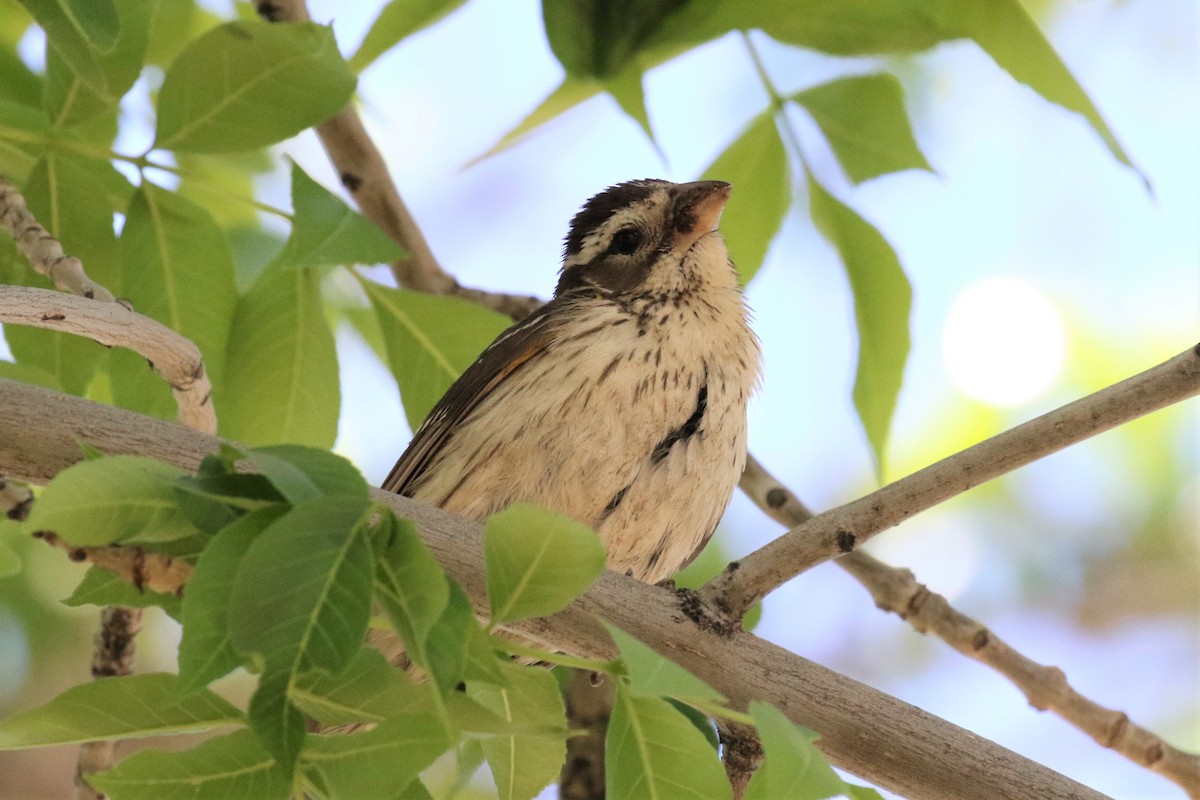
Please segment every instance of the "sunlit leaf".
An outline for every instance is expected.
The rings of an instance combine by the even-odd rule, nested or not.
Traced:
[[[142,750],[122,760],[111,770],[88,776],[88,783],[116,800],[222,800],[226,798],[253,798],[257,800],[285,800],[291,793],[291,776],[268,755],[251,732],[242,730],[226,736],[212,738],[191,749],[183,751]]]
[[[228,22],[192,40],[167,70],[159,96],[155,147],[194,152],[223,152],[257,148],[280,141],[333,116],[348,103],[357,81],[340,56],[330,28],[306,22],[272,23],[255,20]]]
[[[42,110],[0,98],[0,172],[19,182],[23,181],[48,147],[49,120]]]
[[[662,656],[647,645],[616,627],[606,623],[605,627],[616,644],[627,669],[628,691],[637,696],[646,697],[666,696],[686,701],[693,700],[724,702],[724,698],[719,692],[672,661]]]
[[[543,669],[506,664],[501,667],[507,683],[502,687],[468,685],[468,695],[506,722],[519,726],[545,728],[555,731],[551,736],[503,735],[485,738],[482,742],[483,750],[493,774],[501,800],[530,800],[556,778],[566,755],[565,729],[565,709],[557,682],[551,673]]]
[[[237,388],[222,399],[220,421],[222,434],[251,445],[289,442],[323,448],[331,447],[336,436],[340,397],[337,356],[333,337],[324,313],[316,270],[307,269],[287,270],[268,268],[250,291],[239,300],[228,342],[225,384]]]
[[[277,265],[284,268],[386,263],[402,257],[405,251],[372,222],[354,210],[307,175],[296,163],[292,164],[292,197],[294,213],[291,235],[277,261]]]
[[[730,182],[734,188],[721,219],[720,229],[743,284],[749,283],[760,267],[770,244],[780,227],[791,201],[791,177],[786,154],[775,124],[773,112],[769,111],[757,115],[739,136],[703,173],[702,178]]]
[[[67,690],[44,705],[20,711],[0,722],[0,749],[14,749],[100,740],[171,734],[204,730],[224,725],[241,724],[244,720],[240,712],[220,697],[208,691],[197,692],[182,699],[172,695],[175,676],[163,673],[147,673],[82,683]]]
[[[12,548],[8,542],[4,540],[7,536],[10,540],[17,534],[19,527],[15,521],[7,519],[0,519],[0,580],[20,573],[23,568],[22,559]]]
[[[29,530],[52,530],[68,543],[77,546],[95,546],[124,541],[163,541],[190,536],[195,530],[178,509],[174,501],[173,483],[183,472],[176,467],[147,458],[121,455],[96,460],[81,461],[60,472],[44,490],[26,522]]]
[[[409,425],[414,431],[449,387],[499,333],[511,324],[510,318],[463,299],[388,288],[364,279],[361,283],[375,310],[384,334],[389,365],[398,384]]]
[[[389,515],[382,541],[377,542],[376,576],[378,600],[406,645],[410,657],[417,664],[429,667],[428,637],[439,621],[451,598],[448,580],[439,563],[418,535],[412,522]]]
[[[690,721],[663,699],[637,696],[618,683],[606,741],[605,770],[608,777],[607,796],[612,800],[639,800],[643,798],[729,800],[732,796],[732,789],[717,755],[704,736]]]
[[[833,770],[813,743],[817,737],[815,733],[799,729],[777,709],[765,703],[754,701],[749,706],[750,715],[754,718],[764,753],[764,761],[752,777],[744,796],[745,800],[771,800],[784,797],[796,800],[822,800],[843,795],[849,788]]]
[[[814,118],[850,179],[857,183],[885,174],[910,169],[931,169],[915,142],[904,106],[902,89],[898,80],[892,75],[881,73],[831,81],[795,94],[791,98],[802,105]]]
[[[391,0],[380,12],[369,29],[358,49],[348,60],[349,67],[356,73],[360,73],[391,48],[408,36],[434,24],[460,7],[466,0]]]
[[[853,394],[855,405],[876,459],[877,470],[881,477],[886,465],[886,447],[892,417],[898,397],[910,345],[909,326],[912,290],[896,254],[882,235],[859,215],[828,192],[809,174],[808,181],[812,218],[824,237],[836,248],[847,271],[853,296],[859,339],[858,363]]]
[[[583,593],[604,570],[606,556],[604,546],[593,530],[571,518],[528,503],[517,502],[486,520],[484,531],[484,544],[488,595],[493,625],[530,617],[543,616],[559,611]]]

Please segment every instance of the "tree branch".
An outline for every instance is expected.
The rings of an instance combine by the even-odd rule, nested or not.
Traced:
[[[898,615],[920,633],[932,633],[960,652],[1003,674],[1025,694],[1030,704],[1040,710],[1049,710],[1092,737],[1100,745],[1113,750],[1141,766],[1157,772],[1181,787],[1193,798],[1200,797],[1200,756],[1177,749],[1150,731],[1131,722],[1125,713],[1105,708],[1075,691],[1059,668],[1039,664],[1016,651],[985,626],[953,608],[945,598],[917,582],[912,572],[885,564],[864,551],[854,551],[834,561],[870,591],[878,607]],[[741,488],[763,511],[786,527],[798,526],[813,516],[798,498],[751,457],[741,480]]]
[[[1194,347],[1151,369],[1015,427],[901,479],[855,501],[813,517],[728,568],[698,591],[699,598],[727,624],[734,626],[746,611],[772,590],[815,565],[849,553],[880,532],[969,489],[1092,436],[1200,393],[1200,346]]]
[[[795,721],[823,734],[818,743],[834,764],[890,790],[910,797],[946,800],[985,797],[1035,797],[1050,800],[1095,800],[1103,795],[967,731],[744,632],[720,635],[700,629],[681,612],[678,595],[612,572],[606,572],[583,598],[559,615],[515,624],[513,629],[575,656],[604,659],[614,656],[612,644],[596,617],[602,617],[654,647],[726,695],[739,708],[756,698],[774,704]],[[0,380],[0,470],[16,479],[42,484],[80,458],[77,440],[86,441],[108,454],[131,453],[156,457],[186,469],[195,469],[204,456],[217,451],[220,440],[173,424],[12,381]],[[372,496],[413,520],[435,555],[481,610],[487,608],[480,524],[396,495],[377,491]]]

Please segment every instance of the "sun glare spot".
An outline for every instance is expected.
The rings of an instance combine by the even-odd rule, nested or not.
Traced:
[[[966,288],[954,301],[947,317],[943,338],[943,357],[951,382],[965,394],[989,406],[1012,407],[1029,401],[1044,392],[1061,370],[1065,352],[1065,334],[1060,316],[1052,303],[1035,287],[1017,278],[995,277],[982,280]]]

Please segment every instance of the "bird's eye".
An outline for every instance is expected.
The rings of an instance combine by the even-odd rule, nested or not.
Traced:
[[[641,242],[642,237],[640,232],[637,228],[631,227],[626,227],[618,231],[614,236],[608,250],[609,254],[629,255],[636,251]]]

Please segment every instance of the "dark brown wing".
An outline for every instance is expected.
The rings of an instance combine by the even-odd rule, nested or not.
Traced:
[[[546,349],[550,342],[553,324],[551,316],[561,304],[560,299],[555,299],[503,332],[463,373],[436,404],[382,484],[384,490],[406,495],[415,481],[425,472],[456,429],[479,403],[523,365]]]

